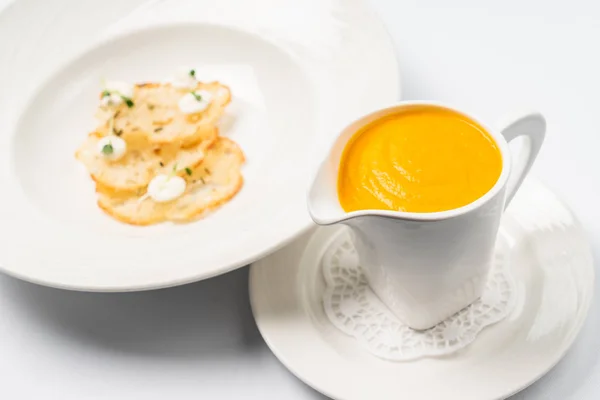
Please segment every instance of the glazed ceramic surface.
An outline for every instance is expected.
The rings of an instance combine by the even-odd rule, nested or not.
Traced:
[[[516,282],[517,296],[514,309],[505,319],[484,329],[468,347],[452,355],[405,362],[388,361],[372,355],[353,337],[343,333],[331,323],[324,310],[323,295],[327,287],[319,262],[341,227],[336,226],[320,227],[272,255],[252,265],[250,279],[250,297],[257,324],[266,342],[282,363],[304,382],[333,399],[342,400],[387,400],[408,399],[431,400],[494,400],[506,398],[534,382],[556,364],[570,347],[584,322],[592,300],[594,284],[594,268],[589,246],[583,230],[571,213],[552,192],[535,180],[527,179],[503,216],[499,233],[502,243],[508,246],[507,260]]]
[[[503,168],[498,181],[490,191],[473,203],[454,210],[432,213],[412,213],[376,210],[344,212],[337,197],[337,180],[341,154],[348,140],[360,129],[373,121],[413,105],[436,104],[420,102],[403,102],[398,105],[374,112],[355,121],[342,131],[316,176],[308,195],[309,211],[314,221],[322,225],[342,223],[351,227],[356,249],[372,289],[400,320],[415,329],[427,329],[467,306],[481,296],[491,264],[494,245],[501,217],[507,200],[511,200],[533,163],[542,144],[545,133],[545,120],[540,114],[532,113],[515,119],[500,130],[485,129],[493,136],[502,154]],[[529,140],[517,154],[511,154],[507,142],[522,136]]]
[[[385,30],[362,0],[339,1],[203,0],[154,1],[136,0],[57,1],[23,0],[13,4],[0,13],[0,187],[0,268],[9,274],[30,281],[62,288],[98,291],[128,291],[170,286],[207,278],[247,264],[287,243],[311,225],[304,202],[308,180],[336,132],[355,116],[398,100],[399,91],[398,70],[393,47]],[[182,65],[194,66],[199,80],[219,80],[230,87],[234,96],[220,127],[222,135],[231,137],[242,146],[248,160],[243,170],[245,185],[235,199],[202,221],[185,225],[164,224],[150,227],[132,227],[110,219],[97,207],[92,179],[74,157],[75,150],[94,125],[93,117],[102,78],[130,81],[161,81]]]

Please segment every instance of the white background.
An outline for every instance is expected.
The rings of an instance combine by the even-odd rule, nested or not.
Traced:
[[[248,302],[247,268],[217,278],[178,288],[142,293],[120,294],[91,294],[66,292],[40,287],[0,275],[0,399],[243,399],[292,400],[325,398],[299,382],[272,356],[255,327]],[[596,261],[600,256],[600,123],[600,2],[593,0],[370,0],[396,41],[405,99],[431,99],[447,101],[492,121],[522,109],[539,109],[548,119],[548,137],[533,172],[569,204],[588,231]],[[600,322],[597,296],[582,334],[564,360],[542,380],[511,399],[583,400],[600,398]]]

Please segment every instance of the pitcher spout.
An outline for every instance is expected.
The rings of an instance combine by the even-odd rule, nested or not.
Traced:
[[[314,178],[308,193],[307,200],[308,211],[313,221],[319,225],[330,225],[338,223],[346,218],[346,213],[342,208],[338,200],[337,193],[337,165],[331,165],[333,160],[327,159],[320,166]]]
[[[332,145],[327,156],[318,169],[309,189],[307,199],[309,213],[314,222],[320,225],[329,225],[341,222],[350,224],[361,216],[356,213],[347,214],[340,204],[337,192],[337,180],[340,162],[346,144],[357,131],[362,127],[380,118],[382,114],[386,114],[392,112],[393,108],[376,111],[364,117],[359,118],[352,122],[343,129]]]

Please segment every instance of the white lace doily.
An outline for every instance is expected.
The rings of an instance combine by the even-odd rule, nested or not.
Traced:
[[[353,337],[371,353],[381,358],[397,361],[403,361],[428,356],[446,355],[457,351],[469,345],[484,327],[498,322],[507,316],[515,304],[516,291],[514,281],[509,270],[508,259],[502,250],[497,250],[485,290],[481,298],[466,308],[432,328],[424,331],[413,330],[402,323],[396,318],[370,289],[359,263],[356,251],[347,232],[340,232],[325,252],[321,263],[327,286],[323,299],[325,311],[330,321],[343,332]]]

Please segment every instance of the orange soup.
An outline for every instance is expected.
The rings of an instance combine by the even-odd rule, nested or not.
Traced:
[[[482,196],[491,189],[499,178],[502,168],[502,156],[494,140],[480,125],[458,113],[443,108],[431,106],[415,106],[375,121],[356,133],[345,147],[341,160],[338,179],[338,197],[343,208],[346,212],[369,209],[377,209],[424,213],[450,210],[469,204]]]

